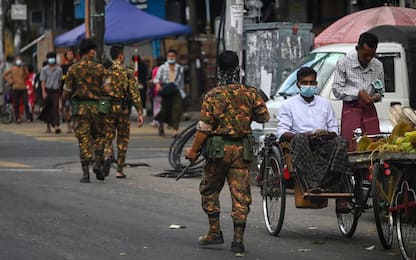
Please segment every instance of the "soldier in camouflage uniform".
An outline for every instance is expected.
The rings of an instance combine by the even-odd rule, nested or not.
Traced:
[[[130,133],[130,105],[132,104],[136,109],[138,113],[138,127],[143,126],[142,103],[137,80],[135,79],[133,70],[123,65],[124,59],[123,46],[111,46],[110,53],[113,63],[112,65],[108,70],[110,81],[109,90],[105,92],[105,95],[111,98],[112,106],[111,112],[105,116],[106,136],[106,142],[104,155],[106,159],[104,163],[104,174],[108,176],[113,158],[113,147],[112,143],[117,131],[117,171],[116,178],[124,178],[127,176],[123,173]]]
[[[93,157],[91,149],[94,144],[95,157],[95,161],[93,169],[97,179],[103,181],[105,177],[102,171],[102,164],[105,138],[104,123],[104,115],[98,112],[98,107],[99,101],[103,95],[103,89],[108,87],[106,81],[107,74],[105,68],[94,60],[96,54],[95,49],[96,46],[92,40],[88,39],[83,39],[80,44],[80,48],[81,60],[70,67],[66,78],[62,96],[62,104],[64,104],[69,97],[72,103],[73,127],[74,131],[79,143],[80,157],[83,174],[80,182],[85,183],[90,183],[89,168],[89,164]]]
[[[204,168],[204,174],[200,186],[200,193],[202,197],[202,208],[208,216],[209,224],[209,232],[199,238],[199,245],[223,244],[224,242],[219,220],[220,210],[219,196],[226,178],[230,188],[232,203],[232,216],[234,227],[234,233],[231,251],[237,253],[244,253],[243,236],[251,202],[251,196],[249,182],[249,166],[252,154],[251,136],[252,132],[250,125],[253,120],[260,123],[267,122],[270,116],[264,102],[256,88],[244,86],[239,83],[239,66],[238,57],[234,51],[224,51],[217,57],[220,70],[220,75],[218,86],[207,93],[204,98],[201,109],[201,119],[198,123],[194,142],[191,149],[187,152],[186,156],[191,162],[196,160],[201,146],[205,143],[207,155],[207,163]]]

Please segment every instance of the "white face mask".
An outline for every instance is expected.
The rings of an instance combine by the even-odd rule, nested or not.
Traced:
[[[21,66],[23,64],[22,60],[18,59],[16,61],[16,65],[19,66]]]
[[[167,59],[168,64],[174,64],[176,61],[176,59]]]

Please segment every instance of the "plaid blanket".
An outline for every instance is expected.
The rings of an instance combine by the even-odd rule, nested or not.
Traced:
[[[348,158],[348,142],[342,137],[337,137],[327,140],[310,140],[305,134],[298,134],[291,140],[292,152],[292,161],[295,169],[304,179],[308,189],[319,187],[323,188],[327,188],[339,185],[341,181],[347,179],[341,177],[350,176],[353,174]]]

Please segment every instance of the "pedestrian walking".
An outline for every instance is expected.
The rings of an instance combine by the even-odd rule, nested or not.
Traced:
[[[149,75],[149,72],[148,68],[146,64],[142,59],[140,55],[134,54],[131,58],[131,62],[133,69],[135,73],[136,79],[138,81],[139,91],[140,93],[143,110],[146,114],[145,115],[147,114],[146,103],[147,105],[147,89],[148,91],[147,83]]]
[[[349,143],[349,151],[355,151],[356,143],[352,141],[353,131],[357,128],[361,128],[364,134],[377,134],[380,132],[379,121],[376,109],[373,103],[381,101],[384,90],[384,72],[382,63],[375,57],[378,44],[378,39],[376,35],[365,32],[360,35],[355,51],[348,54],[337,62],[334,75],[333,92],[336,98],[343,100],[343,104],[341,120],[341,134]]]
[[[47,55],[47,59],[48,65],[42,68],[40,76],[41,85],[42,89],[42,97],[44,101],[44,106],[40,115],[38,118],[46,123],[46,128],[45,133],[52,133],[51,126],[53,129],[55,134],[61,133],[60,124],[60,114],[59,105],[61,93],[61,87],[62,70],[60,66],[56,62],[56,54],[53,52],[48,52]]]
[[[73,50],[66,50],[64,54],[64,59],[65,57],[63,64],[61,64],[62,72],[62,89],[65,82],[66,77],[69,67],[75,63],[75,56]],[[66,123],[67,127],[67,133],[72,133],[71,118],[71,109],[69,100],[62,104],[60,105],[63,106],[62,113],[62,121]]]
[[[159,124],[159,135],[164,137],[164,122],[174,129],[173,130],[172,137],[177,137],[182,112],[182,104],[183,100],[186,96],[184,89],[184,75],[183,66],[176,62],[177,53],[173,50],[169,50],[167,53],[167,61],[159,67],[158,71],[154,80],[158,93],[162,98],[160,111],[155,117]]]
[[[106,138],[104,156],[105,156],[104,169],[105,176],[109,176],[110,166],[114,159],[113,140],[117,135],[117,171],[116,178],[127,178],[123,172],[127,151],[130,134],[130,120],[131,104],[135,107],[138,114],[138,127],[142,127],[144,122],[143,115],[142,102],[137,81],[134,76],[134,71],[123,65],[125,57],[123,50],[123,46],[115,45],[110,48],[110,55],[113,62],[111,66],[108,70],[108,74],[110,81],[108,90],[104,91],[104,95],[111,100],[111,112],[105,115],[105,120]]]
[[[42,97],[42,85],[40,80],[40,76],[42,69],[43,68],[48,65],[47,60],[43,61],[41,66],[39,70],[38,68],[36,75],[35,73],[34,81],[35,97],[35,105],[37,108],[36,114],[37,113],[39,114],[41,111],[41,109],[44,105],[44,101]]]
[[[153,115],[153,119],[151,123],[151,126],[155,127],[159,127],[159,122],[155,119],[156,115],[160,112],[161,108],[161,102],[162,98],[161,97],[158,93],[156,86],[153,82],[154,82],[156,76],[160,66],[165,62],[165,58],[163,57],[158,57],[156,60],[156,64],[152,69],[151,73],[151,77],[152,87],[149,92],[149,96],[152,100]]]
[[[34,70],[34,66],[31,64],[30,64],[27,66],[28,70],[28,75],[26,81],[26,85],[28,96],[28,100],[30,111],[33,117],[35,102],[36,96],[35,92],[34,81],[36,74]]]
[[[28,71],[26,66],[24,66],[22,59],[18,56],[15,61],[15,65],[3,73],[3,77],[12,88],[12,95],[15,123],[19,124],[23,121],[20,115],[20,106],[23,99],[23,104],[25,111],[26,120],[31,122],[33,121],[33,117],[29,107],[28,98],[28,92],[26,86],[26,80],[28,75]]]
[[[95,53],[96,44],[90,39],[81,39],[79,50],[82,57],[80,61],[74,64],[70,67],[66,78],[62,96],[62,103],[65,103],[70,97],[71,101],[73,121],[73,128],[75,135],[78,139],[80,152],[80,158],[83,174],[81,180],[82,183],[90,183],[89,164],[93,157],[92,150],[92,146],[94,145],[95,160],[93,170],[97,179],[103,181],[105,177],[102,170],[105,138],[104,115],[107,106],[106,102],[101,102],[103,95],[103,89],[108,87],[107,73],[103,65],[95,61],[96,51]]]
[[[202,145],[205,145],[207,159],[199,189],[200,191],[203,211],[208,215],[209,227],[209,232],[198,239],[199,245],[224,244],[223,235],[220,226],[220,207],[219,196],[226,179],[230,189],[232,201],[232,209],[231,216],[233,220],[234,230],[233,240],[231,246],[231,251],[237,253],[244,253],[243,238],[251,202],[251,195],[249,181],[250,177],[249,166],[252,159],[252,149],[251,138],[252,130],[250,126],[253,120],[260,123],[268,122],[270,116],[264,101],[258,92],[256,88],[244,86],[240,84],[238,55],[234,52],[230,51],[224,51],[217,57],[220,70],[218,84],[204,96],[201,108],[201,117],[197,125],[197,129],[192,148],[187,151],[186,156],[191,162],[195,161]]]

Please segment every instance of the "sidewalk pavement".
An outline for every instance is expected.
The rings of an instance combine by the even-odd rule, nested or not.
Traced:
[[[14,123],[8,124],[0,123],[0,131],[32,137],[40,141],[60,141],[70,143],[77,143],[76,139],[73,133],[67,133],[67,125],[64,123],[60,125],[61,134],[45,133],[46,127],[45,123],[38,120],[33,121],[35,122],[23,122],[19,124]],[[132,153],[128,154],[126,162],[136,166],[130,166],[125,168],[126,175],[130,177],[140,174],[154,175],[160,173],[166,172],[173,169],[169,163],[168,158],[134,158]],[[152,117],[150,116],[145,117],[145,124],[140,128],[137,127],[137,115],[132,114],[131,119],[131,138],[130,142],[134,142],[139,138],[158,138],[158,129],[150,125],[152,121]],[[77,155],[74,154],[74,158],[69,161],[57,163],[53,168],[64,169],[65,172],[80,174],[81,167]],[[180,132],[188,126],[199,119],[199,112],[189,112],[185,115],[187,120],[181,121],[180,128]],[[165,127],[165,141],[173,140],[171,136],[173,130]],[[116,169],[112,168],[110,178],[114,178]],[[164,151],[168,152],[169,148],[168,144]]]
[[[61,131],[60,135],[56,134],[48,134],[44,133],[46,129],[46,124],[38,120],[34,120],[33,122],[27,122],[23,121],[22,123],[18,124],[15,123],[7,124],[0,123],[0,130],[4,130],[9,132],[27,134],[33,135],[35,134],[39,135],[54,136],[58,137],[59,136],[73,135],[73,133],[69,134],[67,132],[67,127],[66,123],[61,123],[60,127]],[[151,116],[146,116],[144,119],[145,122],[141,128],[137,128],[137,114],[132,113],[131,118],[131,136],[142,135],[158,135],[158,129],[155,127],[150,125],[153,119]],[[180,124],[180,131],[184,129],[189,125],[199,119],[199,112],[185,112],[183,118]],[[168,138],[173,130],[165,126],[165,133]]]

